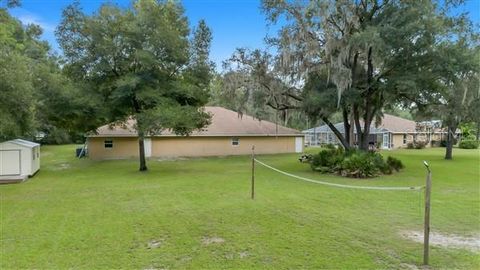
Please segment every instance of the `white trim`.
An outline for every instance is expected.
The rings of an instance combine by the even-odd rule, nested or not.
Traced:
[[[145,156],[147,157],[151,157],[152,155],[152,143],[151,138],[145,138],[144,141]]]
[[[302,153],[303,151],[303,137],[295,137],[295,153]]]
[[[109,149],[107,150],[113,149],[114,145],[114,140],[111,138],[105,138],[103,143],[104,147],[104,149]],[[111,144],[111,147],[108,147],[105,145],[110,144]],[[110,143],[107,142],[112,142]]]
[[[231,146],[236,147],[238,147],[240,144],[240,138],[236,137],[232,137],[231,140]],[[236,144],[234,144],[234,141],[236,141]]]
[[[382,143],[382,148],[385,149],[390,149],[390,133],[386,132],[384,134],[383,132]]]

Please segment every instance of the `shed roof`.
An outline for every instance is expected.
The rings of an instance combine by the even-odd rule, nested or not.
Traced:
[[[3,143],[10,143],[26,147],[32,148],[38,146],[40,146],[40,144],[33,142],[21,139],[13,139],[15,140],[10,140]]]
[[[195,131],[189,136],[275,136],[298,136],[303,134],[300,131],[282,126],[268,121],[256,119],[252,116],[246,115],[241,116],[236,112],[220,107],[205,107],[204,110],[212,115],[211,124],[199,131]],[[96,134],[90,134],[89,137],[136,137],[138,134],[134,127],[137,121],[133,119],[129,119],[123,124],[116,125],[108,124],[98,128]],[[167,129],[158,134],[154,134],[153,136],[167,137],[178,136],[171,131]]]

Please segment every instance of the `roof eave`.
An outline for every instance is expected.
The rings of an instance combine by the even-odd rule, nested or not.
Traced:
[[[172,134],[172,135],[161,135],[145,136],[148,137],[154,137],[158,138],[165,137],[302,137],[305,135],[301,133],[294,133],[292,134],[219,134],[197,135],[191,135],[185,136]],[[104,138],[119,137],[126,138],[130,137],[133,138],[138,137],[138,135],[130,134],[98,134],[94,135],[89,135],[86,137],[91,138]]]

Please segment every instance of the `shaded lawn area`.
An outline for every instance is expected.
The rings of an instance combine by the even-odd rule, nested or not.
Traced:
[[[150,160],[148,173],[137,173],[138,161],[131,160],[94,162],[86,159],[78,160],[73,157],[75,145],[42,147],[42,170],[27,183],[0,186],[1,202],[1,269],[22,268],[137,268],[173,269],[180,268],[336,268],[405,268],[409,265],[422,265],[422,245],[403,238],[400,233],[406,230],[422,231],[423,213],[423,193],[413,191],[376,191],[341,189],[295,180],[257,165],[256,200],[250,200],[250,157],[205,158],[171,161]],[[454,149],[454,161],[443,161],[444,148],[419,150],[399,150],[384,153],[401,159],[407,168],[400,173],[368,180],[348,179],[311,172],[309,165],[298,163],[296,154],[258,156],[258,158],[280,169],[309,178],[353,185],[392,186],[416,186],[424,184],[425,172],[422,161],[429,160],[433,173],[432,208],[431,229],[435,232],[465,236],[478,236],[480,232],[480,206],[479,151]],[[435,268],[475,269],[480,266],[480,255],[469,250],[431,247],[431,265]]]

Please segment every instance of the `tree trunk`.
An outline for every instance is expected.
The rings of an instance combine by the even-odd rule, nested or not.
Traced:
[[[360,149],[366,151],[370,150],[369,149],[369,145],[370,127],[371,126],[373,119],[373,108],[367,107],[366,110],[367,111],[364,116],[364,126],[362,134],[362,140],[360,145]],[[371,106],[369,102],[367,105]]]
[[[144,137],[145,137],[144,132],[143,130],[142,132],[142,126],[137,116],[137,125],[139,141],[139,158],[140,164],[139,171],[147,171],[146,161],[145,156]],[[132,102],[133,108],[137,115],[138,114],[139,114],[141,110],[140,111],[140,106],[136,98],[137,97],[133,97]]]
[[[345,149],[346,150],[350,149],[350,145],[349,144],[345,139],[345,138],[331,122],[326,118],[322,118],[322,119],[329,127],[334,133],[340,141],[342,145]]]
[[[362,150],[367,151],[369,150],[369,146],[370,124],[372,122],[369,122],[365,121],[365,126],[361,137],[362,137],[359,145],[359,149]],[[368,123],[368,127],[367,125]]]
[[[344,108],[342,112],[343,114],[344,125],[344,129],[345,133],[344,132],[345,140],[349,145],[351,145],[351,125],[349,121],[348,112],[345,108]]]
[[[358,109],[358,105],[353,104],[353,115],[355,127],[356,135],[357,142],[356,140],[357,146],[361,147],[360,146],[362,139],[363,134],[360,122],[360,115]]]
[[[350,146],[352,146],[354,142],[354,123],[353,125],[354,121],[353,115],[352,113],[349,117],[350,121],[350,125],[349,140],[348,142]]]
[[[365,101],[364,116],[363,114],[364,125],[363,130],[361,133],[359,145],[359,149],[364,151],[368,151],[369,145],[369,141],[370,128],[373,117],[373,110],[371,101],[372,93],[373,72],[372,53],[373,48],[370,46],[368,50],[367,65],[367,87]],[[358,114],[358,109],[357,112]]]
[[[143,131],[139,131],[139,154],[140,166],[139,171],[147,171],[146,160],[145,156],[144,137],[144,133]]]
[[[455,126],[457,125],[453,126],[449,125],[447,128],[447,134],[446,151],[445,158],[446,160],[450,160],[452,159],[452,155],[454,140],[454,135],[457,127]]]

